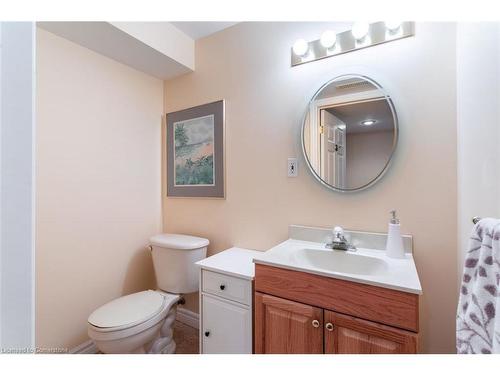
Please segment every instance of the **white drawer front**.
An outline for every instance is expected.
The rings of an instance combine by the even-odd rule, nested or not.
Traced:
[[[243,279],[214,272],[203,270],[202,273],[202,288],[203,292],[212,294],[250,306],[251,304],[251,281],[249,280]]]
[[[214,297],[202,295],[202,325],[200,333],[202,341],[202,354],[252,354],[252,340],[251,323],[252,315],[250,309],[237,306],[230,302],[225,302]]]

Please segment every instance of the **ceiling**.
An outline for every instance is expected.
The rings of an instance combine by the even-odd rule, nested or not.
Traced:
[[[368,81],[364,79],[356,77],[351,78],[336,80],[330,83],[325,87],[322,88],[320,93],[315,97],[316,100],[326,98],[331,98],[344,95],[349,95],[354,94],[361,93],[372,90],[378,90],[378,88]]]
[[[327,110],[346,124],[347,133],[362,133],[367,132],[390,131],[394,131],[394,123],[391,110],[386,100],[384,99],[379,100],[350,104],[328,108]],[[360,124],[362,121],[372,119],[377,121],[373,126],[364,126]]]
[[[171,51],[162,51],[157,45],[152,45],[151,41],[141,37],[137,34],[133,35],[123,28],[118,27],[109,22],[75,22],[69,21],[67,22],[37,22],[37,26],[54,34],[78,44],[109,58],[161,79],[170,79],[193,71],[192,67],[187,64],[186,59],[182,59]],[[178,44],[170,43],[177,46],[176,51],[192,50],[192,60],[194,64],[194,45],[193,41],[176,28],[165,23],[170,29],[159,29],[166,32],[173,29],[174,33],[165,40],[176,40]],[[159,35],[157,28],[145,28],[149,32],[143,34],[150,35]],[[184,39],[190,40],[184,48],[180,48]],[[175,38],[179,35],[183,37],[179,40]]]
[[[206,37],[217,32],[232,26],[238,22],[169,22],[190,37],[195,40]]]
[[[162,79],[170,79],[194,70],[195,40],[211,35],[236,24],[236,22],[101,22],[37,22],[37,26],[57,35],[138,70]]]

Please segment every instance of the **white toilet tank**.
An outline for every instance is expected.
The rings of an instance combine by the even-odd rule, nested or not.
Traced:
[[[200,260],[205,258],[209,241],[204,238],[178,234],[167,234],[154,235],[150,240],[153,262],[158,288],[164,291],[177,294],[182,294],[197,292],[199,288],[198,269],[195,263]]]

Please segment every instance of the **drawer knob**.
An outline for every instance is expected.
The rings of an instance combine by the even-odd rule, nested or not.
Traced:
[[[226,286],[223,284],[220,285],[220,290],[225,290]]]
[[[321,325],[320,324],[318,320],[314,320],[312,322],[312,326],[315,328],[317,328]]]
[[[208,330],[204,332],[204,335],[207,337],[209,337],[210,333],[210,331]]]
[[[334,327],[334,325],[332,323],[328,322],[325,327],[328,331],[333,331]]]

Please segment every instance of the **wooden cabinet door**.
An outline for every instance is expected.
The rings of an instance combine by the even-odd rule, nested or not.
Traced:
[[[251,317],[251,312],[249,308],[243,307],[231,302],[227,302],[219,298],[206,295],[202,295],[202,325],[200,330],[201,340],[201,353],[206,354],[252,354],[252,348]]]
[[[323,310],[319,308],[260,293],[255,292],[255,354],[262,354],[267,353],[274,354],[319,354],[323,353]]]
[[[325,353],[330,354],[410,354],[417,352],[417,335],[411,332],[368,321],[361,319],[325,310],[324,312],[325,324]]]

